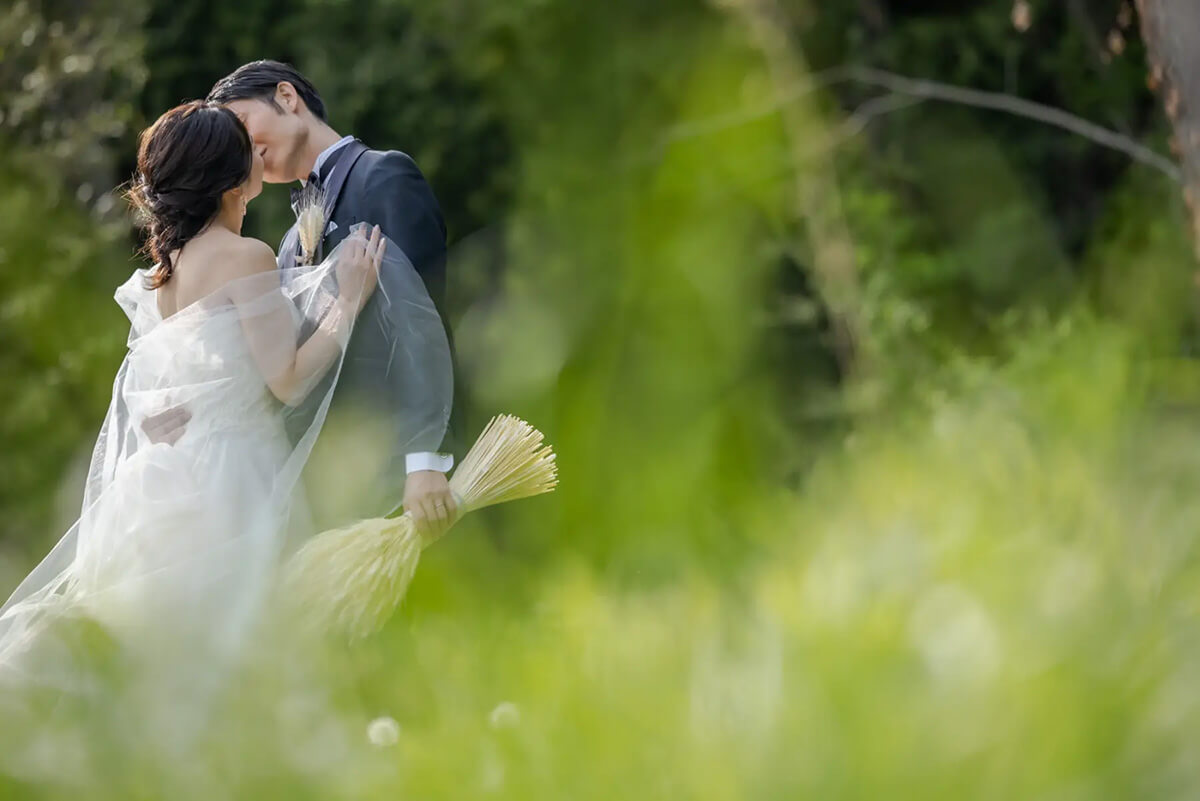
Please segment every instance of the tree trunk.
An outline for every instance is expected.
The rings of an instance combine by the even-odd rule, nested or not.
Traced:
[[[788,20],[776,0],[727,0],[726,5],[740,13],[757,42],[778,97],[781,120],[794,148],[796,164],[809,162],[797,172],[794,185],[797,209],[806,228],[812,252],[811,269],[818,292],[829,313],[832,347],[844,377],[864,378],[870,372],[862,297],[852,240],[842,213],[837,177],[830,161],[805,158],[814,143],[827,139],[827,126],[814,102],[808,100],[798,101],[787,96],[806,81],[808,72],[798,45],[788,36]]]
[[[1200,3],[1195,0],[1137,0],[1143,38],[1147,46],[1151,88],[1159,93],[1173,129],[1172,150],[1182,163],[1185,195],[1194,244],[1200,254]]]

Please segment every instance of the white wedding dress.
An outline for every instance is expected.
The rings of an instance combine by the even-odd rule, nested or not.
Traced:
[[[308,535],[300,476],[327,414],[353,324],[335,303],[335,265],[345,243],[320,264],[241,279],[164,320],[158,312],[156,293],[145,288],[143,271],[136,272],[115,294],[131,321],[129,350],[114,383],[113,400],[95,448],[80,518],[0,610],[0,683],[25,682],[71,690],[80,666],[37,655],[45,634],[64,615],[96,621],[163,693],[183,692],[199,707],[230,664],[245,650],[269,606],[276,567],[288,542]],[[438,370],[446,342],[433,305],[404,255],[390,247],[381,270],[407,275],[406,298],[370,324],[389,326],[393,336],[439,343],[430,357]],[[164,412],[182,410],[189,415],[178,438],[154,442],[145,425]],[[298,347],[323,336],[324,356],[307,375],[296,373]]]

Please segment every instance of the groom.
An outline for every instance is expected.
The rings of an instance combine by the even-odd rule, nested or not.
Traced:
[[[314,86],[291,65],[264,60],[247,63],[216,83],[207,100],[227,106],[243,121],[264,162],[264,182],[316,184],[324,191],[331,221],[320,247],[326,255],[349,234],[355,222],[379,224],[391,247],[399,247],[413,265],[444,321],[446,229],[436,197],[412,159],[400,151],[374,151],[352,136],[340,136],[326,121],[325,105]],[[450,455],[432,452],[441,442],[423,443],[431,451],[406,453],[403,505],[426,536],[438,536],[454,522],[457,511],[446,476],[454,461]],[[371,393],[380,350],[396,346],[367,329],[352,336],[338,393]],[[281,269],[295,265],[298,254],[295,225],[284,238],[278,257]]]

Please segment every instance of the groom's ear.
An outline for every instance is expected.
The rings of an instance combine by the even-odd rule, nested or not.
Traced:
[[[276,104],[284,111],[290,113],[298,113],[302,102],[300,97],[293,84],[287,81],[281,81],[276,85],[275,100]]]

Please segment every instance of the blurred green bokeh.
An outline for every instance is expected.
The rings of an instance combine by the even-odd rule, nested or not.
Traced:
[[[1200,524],[1200,376],[1195,366],[1194,266],[1177,186],[1162,175],[1058,130],[976,109],[920,104],[854,124],[873,95],[851,82],[809,92],[779,81],[855,63],[1051,103],[1163,150],[1167,131],[1145,86],[1144,54],[1119,0],[1077,13],[1035,0],[1029,30],[1014,30],[1010,4],[780,3],[770,25],[786,32],[786,58],[764,46],[758,3],[523,0],[498,4],[396,0],[18,2],[0,25],[0,588],[13,587],[77,512],[79,470],[103,413],[126,331],[110,292],[136,263],[128,216],[111,190],[130,172],[135,132],[172,103],[204,94],[218,76],[255,57],[291,59],[323,90],[337,130],[412,153],[440,195],[451,230],[450,293],[469,432],[497,411],[519,414],[544,430],[560,456],[561,486],[553,495],[479,513],[426,554],[405,606],[380,636],[352,647],[297,642],[280,626],[233,685],[203,739],[179,753],[171,703],[144,710],[114,645],[84,620],[64,626],[48,659],[95,662],[99,684],[86,694],[0,692],[0,798],[1030,798],[1189,798],[1200,792],[1200,641],[1196,533]],[[287,224],[286,192],[271,187],[251,210],[247,233],[275,242]],[[378,717],[399,724],[394,745],[370,745],[367,728]],[[853,333],[853,351],[839,349],[840,327]]]

